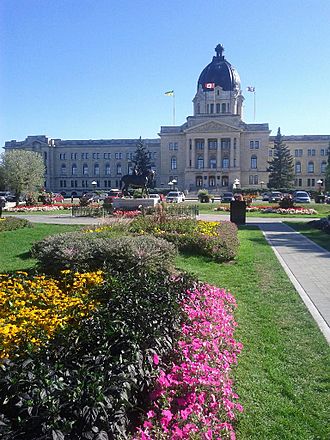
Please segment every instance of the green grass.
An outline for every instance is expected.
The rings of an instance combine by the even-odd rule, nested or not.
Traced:
[[[241,246],[237,261],[230,264],[217,264],[198,257],[178,257],[177,263],[180,268],[193,272],[202,280],[230,290],[237,299],[238,305],[236,316],[239,326],[235,336],[245,345],[234,373],[237,390],[245,410],[239,417],[237,424],[237,439],[242,440],[297,440],[326,439],[330,438],[329,403],[330,350],[323,336],[308,312],[260,231],[252,227],[244,227],[239,232]]]
[[[318,204],[312,203],[310,204],[297,204],[296,207],[302,207],[310,209],[315,209],[318,213],[315,215],[289,214],[284,215],[278,214],[255,212],[247,212],[247,217],[265,217],[296,218],[302,217],[306,218],[311,217],[322,217],[330,215],[330,204]],[[213,211],[219,204],[218,202],[212,203],[200,203],[196,201],[186,201],[185,204],[193,204],[197,205],[201,214],[229,214],[229,211]],[[253,203],[252,206],[262,206],[266,207],[279,206],[276,204],[270,204],[266,202],[262,203]],[[222,202],[221,206],[225,206],[229,207],[229,204],[223,203]]]
[[[31,228],[25,228],[9,231],[1,232],[0,237],[0,272],[3,273],[13,271],[33,268],[36,262],[31,256],[29,251],[33,243],[49,235],[64,232],[76,230],[82,226],[69,225],[33,224]]]
[[[304,235],[322,247],[330,252],[330,235],[320,230],[314,228],[310,225],[308,223],[300,222],[285,222],[287,225],[294,229],[298,232]]]

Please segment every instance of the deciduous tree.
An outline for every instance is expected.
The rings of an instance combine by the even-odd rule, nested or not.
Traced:
[[[6,151],[2,156],[2,162],[1,166],[3,171],[4,179],[6,188],[10,189],[16,195],[16,201],[18,203],[19,197],[22,193],[33,192],[40,189],[43,185],[44,180],[45,168],[43,160],[41,155],[34,152],[22,150],[12,150],[10,151]]]

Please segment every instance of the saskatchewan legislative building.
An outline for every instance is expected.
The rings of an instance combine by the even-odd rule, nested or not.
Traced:
[[[156,188],[169,188],[169,182],[176,181],[176,185],[181,191],[195,192],[201,189],[206,189],[211,193],[220,193],[232,190],[235,181],[242,188],[260,189],[266,188],[268,181],[268,163],[272,157],[275,136],[270,136],[269,123],[244,123],[243,118],[243,96],[238,71],[225,59],[223,46],[219,44],[216,48],[212,61],[203,69],[198,79],[196,93],[193,99],[193,115],[186,118],[186,122],[181,125],[161,126],[159,136],[154,139],[143,139],[143,143],[149,152],[151,164],[156,173]],[[68,196],[78,196],[97,187],[97,189],[106,191],[112,188],[119,188],[122,175],[131,173],[134,165],[132,161],[139,139],[62,140],[50,138],[44,135],[33,135],[22,141],[11,140],[5,143],[5,150],[21,149],[39,152],[44,159],[46,171],[45,178],[45,189]],[[330,135],[290,135],[283,138],[294,159],[295,185],[296,189],[315,190],[318,186],[317,182],[324,179],[330,140]]]

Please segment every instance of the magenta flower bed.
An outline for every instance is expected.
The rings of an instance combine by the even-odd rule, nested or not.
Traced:
[[[124,210],[117,210],[113,212],[113,215],[117,217],[120,217],[133,218],[137,216],[141,215],[141,211],[137,210],[126,211]]]
[[[235,298],[223,289],[208,285],[203,285],[187,293],[187,297],[182,306],[186,315],[186,320],[181,329],[181,337],[178,342],[172,365],[166,369],[161,368],[162,363],[157,354],[154,355],[154,362],[159,371],[156,387],[151,396],[151,408],[147,414],[147,419],[137,433],[135,439],[147,440],[152,439],[181,439],[198,438],[207,440],[216,439],[236,439],[233,424],[237,411],[243,411],[242,407],[238,402],[238,396],[233,390],[230,374],[232,365],[237,363],[237,356],[242,348],[242,344],[236,341],[233,336],[236,325],[232,314],[236,305]]]

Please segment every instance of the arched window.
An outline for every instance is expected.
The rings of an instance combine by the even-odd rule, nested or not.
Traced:
[[[171,159],[171,170],[173,170],[177,169],[177,160],[176,156],[172,156]]]
[[[253,155],[252,157],[251,155],[251,169],[257,169],[257,156]]]
[[[121,175],[122,173],[122,167],[120,163],[119,163],[116,165],[117,175]]]
[[[100,174],[100,168],[98,163],[95,163],[94,166],[94,175],[97,176]]]
[[[88,165],[85,163],[84,163],[82,168],[83,174],[84,176],[85,174],[85,176],[89,174],[88,171]]]
[[[202,187],[203,185],[203,177],[201,176],[196,176],[196,187]]]
[[[222,168],[229,168],[229,158],[223,158],[222,161]]]
[[[221,111],[222,113],[226,113],[226,104],[224,103],[222,103],[221,107]]]
[[[72,164],[72,175],[77,175],[77,165],[76,164]]]
[[[209,167],[212,169],[216,169],[217,164],[216,159],[215,157],[211,157],[209,161]]]
[[[111,164],[107,163],[105,165],[105,175],[110,175],[111,173],[110,169],[110,165]]]
[[[295,167],[295,173],[297,174],[301,173],[301,162],[296,162]]]
[[[216,113],[220,113],[220,103],[217,103],[216,106]]]
[[[314,163],[315,162],[312,161],[308,162],[308,167],[307,169],[308,173],[314,173]]]
[[[203,155],[202,157],[201,155],[197,157],[197,168],[200,169],[204,168],[204,160]]]
[[[321,166],[321,173],[325,173],[326,171],[327,163],[326,161],[322,161]]]
[[[66,175],[66,164],[61,164],[61,175],[63,175],[61,176]]]

